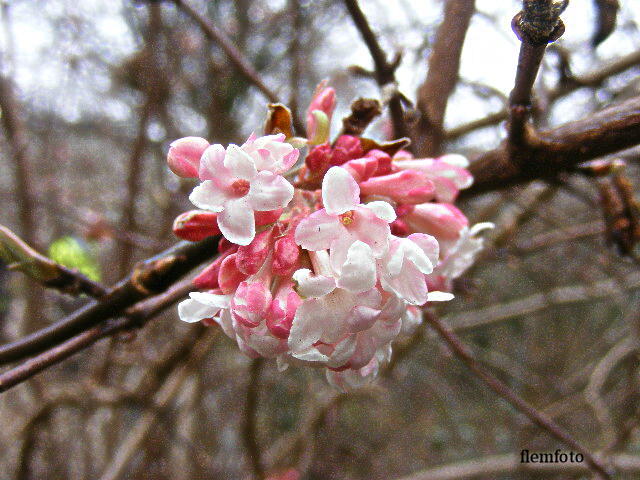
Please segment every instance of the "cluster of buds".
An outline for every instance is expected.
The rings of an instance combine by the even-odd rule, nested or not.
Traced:
[[[395,147],[395,152],[362,137],[341,135],[330,145],[328,124],[335,105],[335,91],[323,85],[316,93],[307,114],[307,154],[303,164],[297,167],[300,151],[291,144],[303,143],[282,133],[250,138],[242,145],[210,145],[205,139],[190,137],[174,141],[168,153],[169,168],[179,176],[200,179],[189,199],[200,209],[184,213],[175,220],[174,231],[179,237],[194,241],[221,234],[217,259],[197,276],[194,283],[197,290],[179,305],[179,317],[185,321],[219,325],[247,356],[276,358],[280,369],[298,363],[324,367],[330,384],[344,390],[361,384],[375,377],[381,364],[390,358],[392,341],[402,332],[421,322],[420,308],[429,302],[450,300],[451,281],[470,266],[483,241],[476,234],[489,224],[469,227],[467,217],[453,205],[459,190],[472,184],[465,157],[457,155],[418,159]]]

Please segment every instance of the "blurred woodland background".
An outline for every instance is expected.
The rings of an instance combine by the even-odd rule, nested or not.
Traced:
[[[135,1],[2,0],[0,34],[0,221],[39,251],[107,286],[127,277],[136,263],[176,244],[170,225],[177,214],[190,208],[187,197],[194,184],[173,175],[166,167],[167,144],[180,136],[203,136],[213,143],[242,143],[252,131],[261,132],[268,102],[281,101],[301,118],[318,82],[326,77],[338,92],[339,105],[334,121],[339,123],[357,96],[390,99],[389,106],[366,133],[381,140],[395,132],[412,137],[415,154],[461,153],[481,160],[504,140],[520,42],[511,30],[511,19],[522,7],[522,2],[482,0],[360,1],[383,55],[366,45],[350,8],[355,2],[333,0]],[[188,277],[169,290],[161,314],[154,303],[134,306],[145,328],[117,332],[0,395],[0,479],[261,479],[569,479],[592,478],[586,464],[522,467],[515,460],[522,448],[537,451],[571,450],[495,394],[426,325],[398,342],[395,359],[373,386],[350,394],[338,395],[318,372],[293,368],[278,374],[274,362],[251,362],[217,329],[179,323],[174,304],[189,291]],[[483,178],[457,205],[473,220],[497,223],[476,265],[456,285],[456,299],[436,312],[491,374],[560,426],[624,480],[640,477],[640,274],[637,255],[638,217],[632,198],[639,186],[640,5],[633,0],[574,0],[562,15],[567,32],[547,48],[534,90],[533,125],[542,131],[590,119],[593,113],[623,102],[635,123],[624,130],[636,140],[589,150],[589,158],[627,165],[577,169],[570,153],[560,169],[536,168],[537,153],[524,152],[529,165],[511,180]],[[85,296],[70,296],[45,288],[0,266],[0,338],[7,345],[66,317],[90,302]],[[7,372],[20,358],[0,355]],[[399,109],[402,132],[390,119]]]

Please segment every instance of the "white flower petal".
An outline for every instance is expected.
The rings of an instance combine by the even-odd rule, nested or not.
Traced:
[[[367,203],[363,206],[370,209],[381,219],[389,223],[393,222],[397,217],[394,208],[388,203],[384,201],[375,201]]]
[[[186,299],[178,304],[178,312],[180,320],[190,323],[194,323],[200,321],[205,318],[210,318],[216,315],[220,309],[203,304],[193,299]]]
[[[253,158],[236,145],[230,144],[227,149],[224,161],[224,166],[230,170],[234,177],[251,181],[257,174],[257,170]]]
[[[328,214],[333,215],[339,215],[355,208],[360,203],[360,190],[357,184],[351,175],[344,169],[340,167],[332,167],[325,174],[322,184],[322,198],[324,206]]]
[[[446,292],[437,291],[433,291],[428,293],[427,297],[427,301],[429,302],[440,301],[449,301],[453,299],[454,295],[450,293]]]
[[[342,266],[339,279],[337,283],[339,287],[347,289],[354,293],[359,293],[369,290],[375,286],[376,282],[376,263],[371,248],[363,242],[358,240],[349,247],[346,260]]]
[[[217,216],[218,224],[222,234],[231,242],[240,245],[249,245],[255,236],[255,226],[254,213],[244,197],[239,199],[230,200],[225,203],[225,209]]]
[[[199,208],[216,212],[222,212],[224,203],[229,199],[229,197],[226,192],[215,185],[217,184],[210,180],[206,180],[199,185],[196,186],[188,198],[195,206]]]
[[[225,308],[229,308],[232,295],[222,295],[214,294],[203,292],[192,292],[188,295],[193,299],[205,305],[216,308],[220,309]]]
[[[253,209],[257,211],[264,211],[273,210],[286,207],[293,197],[294,187],[283,177],[272,173],[268,171],[261,171],[251,183],[248,199]]]
[[[345,228],[336,217],[328,215],[325,210],[319,210],[304,218],[298,225],[295,232],[295,239],[296,243],[306,250],[315,251],[323,250],[329,248],[334,240],[338,238],[344,232]]]
[[[296,290],[299,295],[305,298],[314,297],[321,297],[333,291],[336,288],[335,279],[321,275],[315,275],[308,269],[299,269],[293,274],[292,278],[297,284]]]

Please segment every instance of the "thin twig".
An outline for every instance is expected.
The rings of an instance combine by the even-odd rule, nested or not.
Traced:
[[[424,319],[433,327],[455,355],[480,379],[497,394],[517,410],[525,415],[529,420],[572,449],[584,455],[585,461],[593,471],[598,473],[602,478],[610,480],[612,478],[606,467],[597,459],[580,443],[551,419],[524,400],[504,383],[494,376],[475,359],[469,350],[462,342],[455,333],[434,315],[425,310]]]
[[[344,0],[345,5],[356,27],[360,33],[369,51],[374,63],[376,82],[380,88],[385,88],[392,85],[397,90],[395,75],[395,71],[398,65],[399,61],[391,63],[387,60],[387,56],[378,41],[367,19],[361,9],[357,0]],[[394,138],[399,138],[406,137],[407,133],[401,99],[400,93],[396,91],[389,97],[389,106],[394,132]]]

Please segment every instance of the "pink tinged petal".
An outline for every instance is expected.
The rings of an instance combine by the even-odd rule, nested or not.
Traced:
[[[449,301],[453,299],[454,295],[450,293],[446,292],[437,291],[433,291],[428,293],[427,300],[428,302],[441,301]]]
[[[402,248],[404,252],[405,259],[413,263],[416,268],[423,274],[430,274],[433,270],[434,266],[429,257],[418,244],[409,239],[401,239]]]
[[[290,276],[299,264],[300,249],[291,235],[288,235],[277,240],[274,245],[274,252],[272,266],[272,270],[275,275],[284,276]]]
[[[343,164],[342,167],[349,172],[354,179],[358,182],[365,181],[375,174],[378,168],[378,159],[365,157],[363,158],[351,160]]]
[[[349,331],[352,333],[356,333],[371,328],[376,321],[380,314],[380,310],[364,306],[356,306],[347,319],[347,323],[349,327]]]
[[[255,235],[255,226],[254,213],[245,198],[240,198],[227,201],[224,206],[224,210],[218,214],[218,224],[222,233],[229,241],[239,245],[248,245],[253,239]]]
[[[180,215],[174,220],[173,227],[174,234],[180,238],[191,241],[199,241],[212,236],[220,234],[220,231],[217,225],[217,214],[213,212],[200,210],[191,210]]]
[[[233,177],[230,171],[224,166],[225,148],[219,144],[215,144],[208,147],[203,153],[200,162],[198,175],[201,180],[217,180],[223,183],[228,183],[232,181]]]
[[[327,172],[324,177],[322,185],[322,199],[326,212],[330,215],[339,215],[353,209],[359,204],[360,198],[360,190],[358,185],[350,174],[345,169],[338,167],[332,167]]]
[[[412,263],[405,261],[400,275],[394,277],[386,276],[381,276],[381,286],[386,290],[396,294],[409,303],[413,305],[423,305],[427,300],[427,287],[425,275],[420,272]]]
[[[308,217],[304,218],[298,225],[295,232],[295,239],[296,243],[306,250],[317,251],[326,249],[330,247],[333,241],[340,237],[340,236],[346,229],[335,216],[331,216],[323,209],[313,213]]]
[[[356,241],[349,248],[346,261],[342,266],[340,276],[337,283],[338,287],[347,289],[354,293],[360,293],[372,289],[376,283],[376,265],[371,248],[366,244],[361,241]]]
[[[413,211],[404,216],[403,219],[411,228],[418,232],[427,233],[436,237],[439,241],[446,240],[456,240],[460,237],[461,231],[468,227],[468,220],[464,214],[454,206],[449,204],[431,203],[424,203],[426,204],[416,205]]]
[[[272,173],[268,171],[261,171],[252,182],[248,195],[248,201],[253,209],[259,211],[267,211],[286,207],[293,197],[294,187],[283,177]]]
[[[220,315],[214,319],[220,326],[226,335],[230,338],[235,339],[236,335],[233,327],[233,323],[229,309],[223,309]]]
[[[247,275],[252,275],[258,272],[264,263],[270,250],[272,242],[271,239],[272,230],[266,230],[257,234],[249,245],[239,247],[236,256],[236,265],[241,272]]]
[[[386,252],[389,244],[390,228],[387,222],[379,218],[372,210],[362,207],[358,207],[355,211],[353,217],[353,221],[348,227],[349,232],[354,238],[362,241],[370,246],[373,252],[374,256],[379,257]]]
[[[328,361],[328,357],[320,352],[314,347],[310,347],[303,350],[293,352],[292,356],[300,360],[311,362],[320,362],[324,363]]]
[[[295,290],[300,296],[305,298],[314,297],[321,297],[333,291],[336,287],[335,279],[321,275],[315,275],[308,269],[299,269],[293,275],[293,279],[296,284]]]
[[[219,287],[224,294],[231,294],[235,291],[239,284],[247,278],[247,275],[243,274],[236,266],[236,254],[235,253],[226,257],[221,263],[218,275],[218,281]]]
[[[197,207],[203,209],[210,210],[214,212],[220,212],[224,209],[224,205],[232,196],[227,191],[220,188],[211,180],[206,180],[199,185],[196,186],[190,195],[189,200]]]
[[[363,206],[371,210],[375,213],[377,217],[389,223],[390,223],[396,220],[397,216],[393,207],[389,203],[382,201],[374,201],[366,204]]]
[[[355,351],[357,343],[356,335],[349,335],[338,343],[328,359],[327,366],[331,368],[338,368],[344,366],[349,360]]]
[[[465,156],[458,154],[446,154],[439,157],[438,156],[438,160],[460,168],[465,168],[469,167],[469,160]]]
[[[255,164],[254,159],[239,147],[233,144],[230,144],[227,149],[224,161],[224,166],[231,171],[234,177],[250,181],[254,179],[257,174],[257,170]]]
[[[394,277],[400,274],[404,261],[404,252],[401,239],[396,237],[391,237],[389,251],[382,261],[383,267],[390,276]]]
[[[374,149],[367,152],[365,156],[366,158],[375,159],[377,162],[377,166],[376,171],[371,175],[384,175],[392,173],[392,159],[387,153],[377,149]]]
[[[431,263],[434,267],[437,265],[439,258],[439,246],[438,242],[435,237],[427,234],[421,233],[416,233],[408,236],[407,238],[419,246],[426,255]]]
[[[209,142],[203,138],[197,137],[185,137],[172,142],[167,156],[167,163],[172,172],[181,177],[188,178],[197,178],[200,162],[202,155],[209,145]]]

